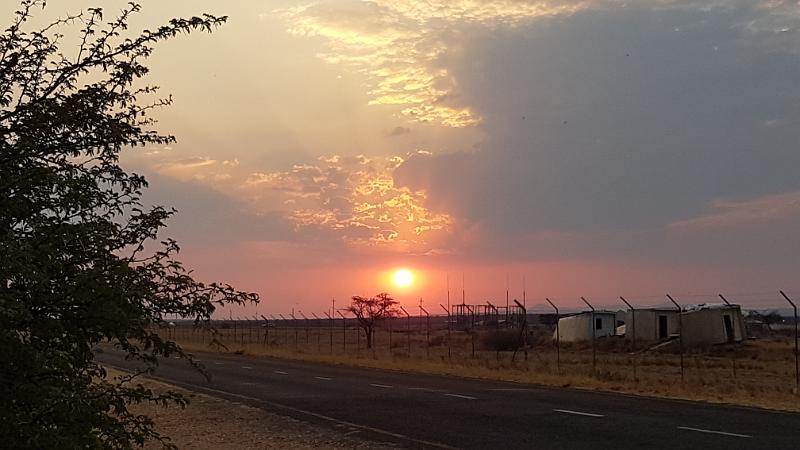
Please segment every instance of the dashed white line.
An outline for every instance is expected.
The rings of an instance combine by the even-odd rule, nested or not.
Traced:
[[[332,380],[332,378],[326,377],[316,376],[313,378],[320,380],[328,381]]]
[[[306,415],[331,422],[338,427],[352,427],[405,440],[426,446],[450,450],[457,450],[457,448],[444,444],[436,442],[418,439],[398,433],[342,420],[336,418],[278,403],[250,396],[247,396],[227,391],[210,388],[206,386],[183,382],[154,375],[149,375],[150,378],[192,389],[196,391],[233,397],[263,404],[273,407]],[[130,370],[119,366],[108,364],[107,365],[126,372]]]
[[[392,388],[394,387],[390,385],[376,384],[371,384],[369,385],[374,387],[381,388]]]
[[[604,415],[591,413],[576,411],[560,409],[554,409],[553,411],[559,412],[561,413],[577,415],[590,417],[594,417],[598,418],[600,417],[604,417]]]
[[[249,366],[241,366],[242,369],[252,370],[253,368]]]
[[[254,386],[257,384],[253,382],[242,382],[239,384],[247,386]]]
[[[275,374],[284,375],[288,375],[288,373],[283,371],[275,370],[274,372]]]
[[[223,365],[226,363],[220,362],[214,362],[215,365]]]
[[[749,435],[733,433],[720,431],[689,427],[678,427],[678,429],[699,432],[704,433],[721,435],[734,437],[745,438],[753,438]]]
[[[534,389],[524,388],[491,388],[486,390],[488,391],[501,392],[530,392],[535,391]]]
[[[406,389],[411,390],[429,392],[446,392],[446,390],[437,389],[421,387],[409,387]]]
[[[477,400],[477,398],[475,397],[465,395],[455,394],[442,394],[446,396],[458,398],[472,400]]]

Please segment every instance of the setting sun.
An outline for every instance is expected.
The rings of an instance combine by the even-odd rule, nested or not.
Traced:
[[[413,281],[413,274],[409,270],[401,269],[403,270],[398,270],[394,273],[393,277],[393,281],[397,286],[402,287],[406,287],[410,285]]]

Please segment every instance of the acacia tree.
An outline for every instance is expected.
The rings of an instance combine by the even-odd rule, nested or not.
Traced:
[[[366,337],[367,347],[371,348],[373,344],[374,330],[376,324],[384,320],[397,315],[400,312],[396,306],[399,303],[393,299],[388,293],[380,293],[375,296],[370,298],[358,296],[353,296],[351,305],[345,309],[356,317],[359,327],[363,329]]]
[[[0,36],[0,443],[6,448],[127,448],[153,438],[170,445],[154,428],[151,419],[128,411],[131,402],[186,403],[182,397],[174,393],[157,394],[132,381],[138,373],[113,380],[94,359],[95,345],[106,340],[153,369],[160,357],[178,356],[192,360],[177,344],[164,339],[152,330],[164,324],[168,314],[207,322],[218,305],[258,301],[256,294],[240,292],[225,284],[196,282],[176,257],[179,247],[172,239],[158,240],[159,231],[174,211],[160,206],[145,208],[139,199],[147,181],[140,175],[126,172],[118,163],[120,151],[134,147],[170,144],[175,137],[154,131],[150,110],[170,104],[170,99],[155,98],[157,88],[139,84],[148,71],[144,64],[157,42],[196,30],[211,31],[225,21],[225,17],[205,16],[170,20],[165,26],[129,35],[126,25],[141,8],[132,2],[112,20],[105,20],[100,8],[59,19],[42,29],[30,31],[31,17],[45,6],[42,0],[23,0],[10,25]],[[71,29],[78,34],[76,44],[62,51],[62,40]]]

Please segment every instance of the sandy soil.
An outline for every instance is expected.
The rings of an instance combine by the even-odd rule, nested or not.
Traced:
[[[182,449],[327,449],[349,449],[380,450],[398,448],[388,444],[359,439],[359,430],[345,427],[338,429],[327,429],[242,404],[188,391],[156,381],[142,378],[139,382],[155,390],[169,390],[181,392],[191,400],[185,411],[176,406],[165,408],[155,405],[132,405],[131,410],[139,414],[144,414],[154,419],[160,432],[170,437],[173,443]],[[145,449],[161,449],[160,443],[149,443]],[[111,375],[120,373],[109,369]]]

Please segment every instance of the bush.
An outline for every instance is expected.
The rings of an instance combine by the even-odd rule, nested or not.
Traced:
[[[484,348],[488,350],[503,351],[512,351],[521,349],[523,345],[522,337],[519,330],[509,329],[503,329],[505,330],[500,330],[484,332],[480,337],[480,341]]]

